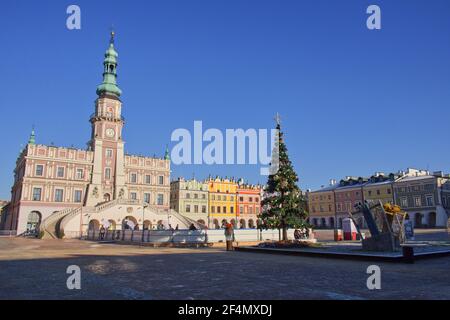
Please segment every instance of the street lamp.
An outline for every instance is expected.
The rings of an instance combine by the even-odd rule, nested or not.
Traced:
[[[144,231],[145,225],[145,210],[148,206],[149,205],[144,202],[142,210],[142,215],[143,213],[142,220],[142,242],[144,242],[144,235],[145,229]]]

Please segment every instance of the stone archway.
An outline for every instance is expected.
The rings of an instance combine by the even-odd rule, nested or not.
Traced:
[[[103,198],[104,202],[110,202],[111,200],[111,195],[109,193],[105,193]]]
[[[214,218],[213,223],[215,229],[220,229],[220,227],[219,223],[217,219],[215,219]]]
[[[108,219],[109,225],[109,226],[108,230],[111,231],[115,231],[116,229],[116,222],[114,220],[110,219],[109,221]]]
[[[329,223],[331,228],[335,228],[335,219],[332,217],[329,218]]]
[[[36,211],[33,211],[29,213],[27,220],[27,231],[33,233],[38,231],[36,230],[38,230],[42,220],[42,215],[40,212]]]
[[[152,225],[151,221],[147,220],[145,220],[143,224],[143,230],[150,230],[152,229]]]
[[[251,229],[255,229],[255,224],[253,219],[249,219],[251,220],[248,220],[248,227]]]
[[[419,228],[422,227],[422,219],[423,215],[420,213],[416,213],[414,217],[414,223],[415,221],[414,226],[415,228]]]
[[[242,229],[246,229],[246,223],[245,219],[241,219],[240,222],[240,228]]]
[[[137,221],[137,219],[132,216],[128,216],[122,220],[122,230],[139,230],[139,225]]]
[[[98,220],[94,219],[89,222],[88,229],[94,231],[98,231],[100,228],[100,222]]]
[[[433,228],[437,227],[436,226],[436,212],[430,212],[428,216],[428,227]]]

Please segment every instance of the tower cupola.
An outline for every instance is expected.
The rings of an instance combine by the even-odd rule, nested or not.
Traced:
[[[117,78],[118,54],[114,46],[114,41],[115,33],[111,32],[110,44],[105,54],[105,58],[103,64],[104,64],[103,81],[97,88],[97,95],[101,96],[105,94],[111,94],[119,97],[122,93],[121,89],[117,85]]]

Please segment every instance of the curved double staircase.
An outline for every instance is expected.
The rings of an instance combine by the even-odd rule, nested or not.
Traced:
[[[40,226],[40,237],[43,239],[55,239],[64,237],[60,232],[60,225],[62,220],[70,215],[72,217],[81,212],[82,206],[77,208],[71,208],[65,209],[61,211],[56,212],[51,215],[43,220]]]
[[[109,209],[117,205],[143,205],[140,202],[132,200],[125,200],[117,199],[115,200],[100,204],[95,207],[78,207],[65,209],[54,213],[43,220],[39,228],[40,238],[45,239],[61,239],[65,237],[65,233],[64,232],[65,228],[70,221],[77,216],[85,212],[98,213]],[[193,224],[197,229],[202,230],[207,229],[206,225],[201,224],[194,220],[184,216],[173,210],[169,211],[150,206],[146,206],[158,215],[165,216],[169,213],[188,228]]]

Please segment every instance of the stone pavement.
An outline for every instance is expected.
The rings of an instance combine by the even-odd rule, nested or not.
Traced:
[[[12,238],[0,238],[0,299],[179,299],[183,300],[212,299],[250,300],[257,299],[450,299],[450,257],[421,261],[412,265],[404,264],[378,263],[382,270],[381,290],[371,291],[366,288],[367,277],[366,270],[371,263],[365,262],[233,252],[229,253],[221,249],[197,249],[153,248],[105,244],[74,240],[36,240]],[[79,265],[82,271],[82,289],[78,291],[69,291],[66,286],[67,275],[66,270],[69,265]]]

